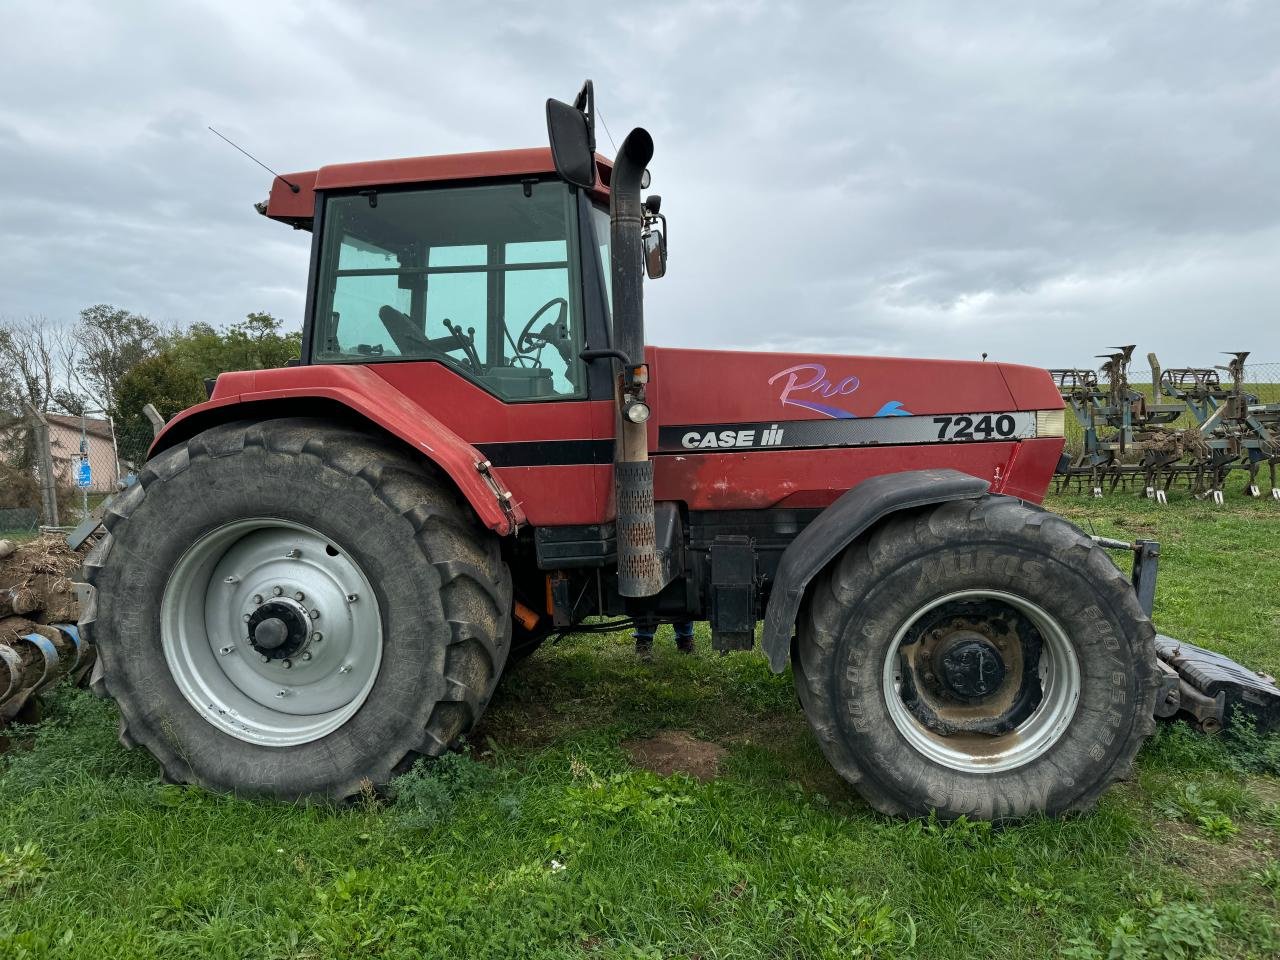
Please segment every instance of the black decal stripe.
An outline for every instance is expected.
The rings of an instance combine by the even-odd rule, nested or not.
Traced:
[[[612,439],[600,440],[555,440],[499,442],[475,444],[476,448],[496,467],[572,465],[587,464],[609,464],[613,462],[614,444]]]
[[[661,426],[657,454],[683,454],[875,446],[900,446],[939,443],[992,442],[1015,441],[1036,436],[1036,419],[1033,411],[1013,411],[1005,413],[990,413],[753,422]]]

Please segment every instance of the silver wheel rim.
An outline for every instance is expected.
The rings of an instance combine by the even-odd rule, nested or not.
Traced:
[[[292,746],[320,739],[345,724],[363,705],[376,679],[382,656],[382,624],[379,606],[368,577],[340,545],[305,524],[262,518],[236,521],[210,532],[191,546],[172,569],[161,604],[161,637],[165,658],[176,685],[195,710],[209,723],[242,741],[267,746]],[[278,622],[291,624],[289,647],[257,648],[249,633],[266,613],[279,613]]]
[[[896,633],[885,660],[882,681],[886,705],[895,727],[920,754],[945,767],[964,772],[992,773],[1018,768],[1037,758],[1057,742],[1071,723],[1080,699],[1081,677],[1078,659],[1062,625],[1042,607],[1020,596],[997,590],[964,590],[939,597],[915,612]],[[916,623],[937,607],[958,601],[997,601],[1009,605],[1029,619],[1041,636],[1042,645],[1038,669],[1043,698],[1035,709],[1018,727],[1004,735],[969,734],[943,735],[925,726],[908,708],[902,697],[903,681],[900,648]]]

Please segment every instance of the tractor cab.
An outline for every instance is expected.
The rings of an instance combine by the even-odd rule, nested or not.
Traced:
[[[315,363],[440,362],[506,401],[535,400],[581,396],[585,386],[583,363],[578,356],[585,342],[583,272],[596,282],[597,265],[580,257],[581,248],[598,257],[591,216],[579,217],[580,194],[563,182],[530,178],[521,182],[417,189],[363,190],[326,197],[322,214],[309,361]]]
[[[608,162],[597,158],[601,176],[594,189],[583,189],[558,178],[550,151],[546,148],[408,159],[393,163],[344,164],[280,178],[260,212],[314,233],[303,364],[361,364],[439,362],[505,402],[584,398],[587,393],[588,367],[579,355],[586,346],[608,346],[609,253]]]

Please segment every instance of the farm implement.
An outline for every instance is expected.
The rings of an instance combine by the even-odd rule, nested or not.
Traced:
[[[1164,504],[1169,490],[1180,481],[1195,497],[1223,504],[1225,486],[1233,469],[1246,472],[1244,490],[1253,498],[1263,495],[1257,478],[1264,463],[1268,469],[1271,498],[1280,500],[1275,467],[1280,461],[1280,402],[1265,403],[1246,387],[1246,351],[1227,354],[1232,358],[1227,365],[1162,369],[1155,354],[1147,354],[1152,373],[1150,397],[1129,383],[1128,371],[1134,346],[1128,345],[1106,355],[1099,371],[1085,368],[1057,368],[1049,371],[1083,436],[1081,452],[1063,458],[1056,475],[1057,490],[1089,489],[1095,498],[1118,489],[1139,488],[1146,497]]]
[[[1196,708],[1223,693],[1217,723],[1229,722],[1230,694],[1196,684],[1193,647],[1160,659],[1149,613],[1156,551],[1133,544],[1138,587],[1108,558],[1106,545],[1040,506],[1064,447],[1064,399],[1045,370],[1012,364],[655,347],[644,342],[644,283],[666,273],[666,209],[647,189],[654,142],[643,128],[630,131],[612,161],[596,154],[594,92],[588,81],[573,103],[547,101],[548,148],[340,164],[276,177],[259,213],[312,236],[302,355],[290,368],[221,374],[204,401],[165,424],[135,482],[106,507],[102,535],[85,560],[81,633],[99,652],[92,686],[119,704],[122,742],[150,750],[170,781],[285,797],[350,798],[455,745],[484,713],[504,668],[556,633],[708,620],[717,651],[761,648],[776,673],[791,665],[799,701],[828,760],[876,809],[893,814],[1004,818],[1084,809],[1128,769],[1161,710]],[[1080,386],[1138,443],[1162,415],[1133,399],[1123,379],[1126,352],[1098,398],[1097,382]]]

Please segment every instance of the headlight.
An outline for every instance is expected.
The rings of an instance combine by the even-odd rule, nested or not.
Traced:
[[[1060,408],[1055,410],[1042,410],[1036,411],[1036,437],[1040,438],[1047,437],[1053,437],[1060,438],[1065,436],[1065,410]]]
[[[651,411],[647,404],[641,401],[635,400],[625,404],[623,412],[626,418],[633,423],[640,424],[647,422],[650,416]]]

